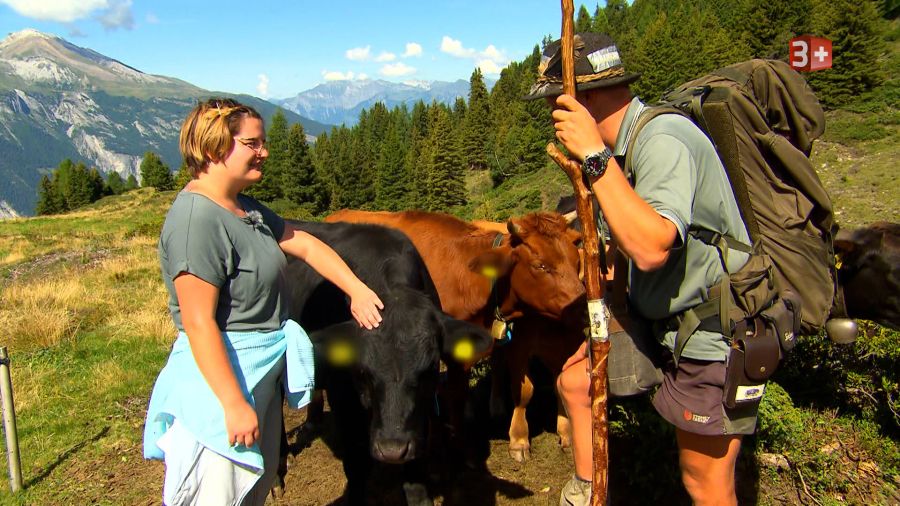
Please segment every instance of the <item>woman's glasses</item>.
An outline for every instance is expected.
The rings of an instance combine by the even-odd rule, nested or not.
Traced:
[[[261,151],[266,148],[266,142],[264,139],[252,138],[245,138],[235,137],[235,141],[236,140],[245,146],[252,150],[258,155],[260,155]]]

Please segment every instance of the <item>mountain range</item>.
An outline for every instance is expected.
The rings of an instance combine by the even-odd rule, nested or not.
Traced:
[[[0,43],[0,182],[0,218],[32,214],[37,200],[37,189],[41,176],[50,173],[65,158],[84,162],[105,174],[115,171],[125,179],[132,174],[139,178],[139,166],[145,151],[155,151],[174,171],[181,164],[177,143],[181,122],[198,99],[214,96],[232,97],[255,108],[268,120],[280,106],[289,123],[301,122],[310,140],[337,124],[356,125],[361,110],[380,102],[391,108],[403,103],[411,107],[416,101],[452,103],[459,97],[468,98],[469,82],[461,79],[454,82],[426,81],[391,82],[380,80],[336,81],[325,83],[286,99],[265,100],[252,96],[210,91],[176,78],[150,74],[56,36],[28,29],[7,35]],[[490,89],[496,81],[486,79],[485,83]]]
[[[384,103],[388,109],[404,104],[411,108],[414,103],[420,100],[426,103],[435,101],[452,105],[458,96],[467,99],[469,92],[469,82],[461,79],[453,82],[433,81],[411,81],[397,83],[381,80],[331,81],[302,92],[293,97],[279,100],[271,100],[286,109],[319,122],[330,124],[352,126],[358,122],[360,112],[371,107],[378,102]],[[485,79],[486,86],[489,90],[497,80]]]
[[[272,117],[278,106],[256,97],[209,91],[175,78],[148,74],[89,49],[80,47],[58,37],[29,29],[11,34],[0,42],[0,181],[0,217],[32,214],[37,197],[36,189],[42,174],[47,174],[65,158],[81,160],[105,173],[116,171],[125,178],[132,173],[137,176],[143,154],[149,150],[157,153],[174,170],[180,165],[177,140],[181,122],[199,98],[213,96],[230,96],[257,109],[266,117]],[[301,122],[309,135],[317,135],[329,127],[286,110],[288,123]]]

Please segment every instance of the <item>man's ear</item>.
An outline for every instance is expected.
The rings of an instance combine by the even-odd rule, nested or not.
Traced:
[[[354,321],[347,321],[310,333],[310,339],[314,346],[315,355],[317,364],[326,364],[336,368],[349,367],[356,363],[359,353],[359,343],[358,334],[360,330],[358,324]]]
[[[514,262],[514,253],[512,248],[508,246],[502,246],[485,251],[470,261],[469,266],[470,270],[483,275],[489,278],[498,278],[508,274]]]
[[[443,357],[449,357],[459,362],[470,365],[489,353],[493,345],[493,339],[485,329],[467,322],[453,318],[443,312],[439,312],[439,319],[443,328],[442,353]]]

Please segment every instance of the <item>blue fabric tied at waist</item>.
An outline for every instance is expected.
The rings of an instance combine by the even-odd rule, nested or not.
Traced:
[[[253,468],[261,475],[263,468],[263,458],[257,443],[248,448],[242,445],[234,447],[229,445],[225,423],[224,409],[200,372],[193,357],[187,335],[181,331],[174,344],[167,363],[159,374],[150,400],[144,433],[144,458],[164,460],[164,452],[155,444],[177,418],[202,445],[231,460]],[[285,356],[286,371],[285,392],[288,403],[296,409],[309,403],[314,383],[314,364],[312,343],[303,328],[292,320],[287,320],[280,329],[269,332],[223,332],[229,359],[245,399],[260,413],[251,393],[260,380]]]

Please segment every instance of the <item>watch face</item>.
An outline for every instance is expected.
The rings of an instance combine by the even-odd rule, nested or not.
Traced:
[[[606,169],[609,158],[605,150],[604,152],[596,153],[589,155],[585,158],[581,169],[590,177],[597,177],[602,176]]]

